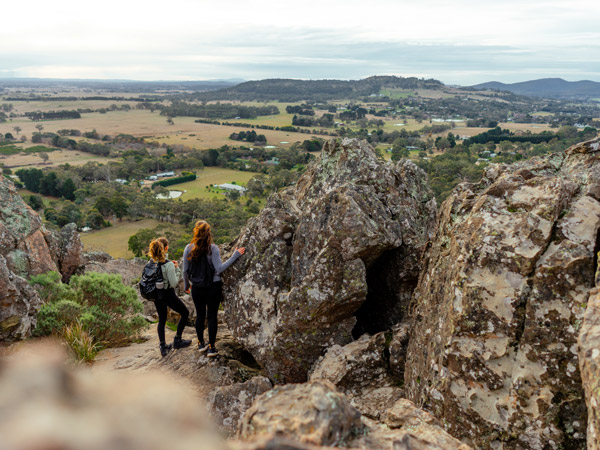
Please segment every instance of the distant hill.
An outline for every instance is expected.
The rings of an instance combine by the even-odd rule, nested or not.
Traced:
[[[143,92],[148,93],[170,91],[205,91],[226,88],[237,84],[244,80],[234,79],[227,80],[173,81],[149,81],[123,80],[77,79],[58,79],[36,78],[0,78],[0,89],[5,88],[62,88],[66,87],[73,88],[99,90],[107,90],[113,92]]]
[[[336,99],[358,98],[377,94],[383,89],[441,89],[445,86],[440,81],[432,79],[406,78],[391,76],[375,76],[360,80],[307,80],[285,79],[269,79],[257,81],[249,81],[230,87],[210,92],[199,93],[192,96],[196,99],[210,101],[218,100],[261,101],[274,101],[278,100],[291,102],[296,101],[313,100],[324,101]]]
[[[554,98],[571,98],[575,99],[600,98],[600,83],[586,80],[582,81],[572,82],[567,81],[560,78],[546,78],[541,79],[509,84],[493,81],[472,86],[469,88],[508,91],[520,95]]]

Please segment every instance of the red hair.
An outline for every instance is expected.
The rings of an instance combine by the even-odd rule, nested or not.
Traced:
[[[210,225],[205,221],[198,221],[195,225],[194,230],[194,234],[191,242],[194,246],[190,253],[188,260],[199,257],[199,256],[206,255],[211,253],[211,245],[213,242]]]

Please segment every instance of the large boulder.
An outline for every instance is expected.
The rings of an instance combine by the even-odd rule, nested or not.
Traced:
[[[459,185],[441,207],[438,230],[424,261],[424,268],[414,295],[413,315],[405,371],[405,387],[408,398],[432,411],[454,435],[481,448],[580,448],[585,445],[586,411],[578,366],[577,338],[590,290],[594,284],[595,259],[600,225],[600,139],[570,148],[565,154],[555,154],[511,166],[493,165],[487,168],[481,183]]]
[[[390,370],[389,349],[388,342],[391,338],[391,332],[380,332],[373,336],[366,335],[344,346],[334,345],[317,361],[311,370],[309,376],[310,381],[327,380],[334,384],[338,390],[348,396],[352,404],[364,415],[373,419],[380,419],[381,414],[390,407],[405,394],[400,386],[402,380],[394,378]]]
[[[331,141],[325,144],[319,161],[311,165],[295,186],[273,195],[259,215],[248,222],[235,245],[246,247],[247,253],[226,272],[224,287],[226,320],[234,335],[266,370],[269,377],[277,383],[304,381],[312,364],[332,345],[345,345],[365,332],[374,333],[387,329],[405,318],[410,298],[418,277],[422,248],[433,232],[436,210],[435,201],[427,185],[425,173],[408,161],[389,164],[379,160],[371,147],[364,141],[345,139]]]
[[[583,322],[579,338],[579,348],[580,366],[582,381],[585,393],[588,414],[587,435],[587,448],[591,450],[596,450],[600,449],[600,286],[600,273],[596,274],[596,287],[592,290],[588,300]]]
[[[81,241],[80,236],[74,223],[66,224],[61,230],[56,231],[52,230],[45,230],[44,235],[52,256],[62,277],[63,282],[67,282],[73,274],[80,272],[84,269],[85,259],[83,253],[83,245]]]
[[[0,175],[0,255],[5,256],[9,270],[22,277],[44,273],[50,271],[58,271],[58,267],[45,239],[45,232],[39,215],[28,206],[19,195],[12,181]]]
[[[67,225],[60,231],[50,231],[45,229],[38,214],[25,203],[18,193],[12,181],[0,175],[0,272],[3,276],[0,280],[0,340],[22,339],[31,335],[36,323],[35,317],[41,305],[41,301],[38,295],[28,284],[26,280],[30,276],[52,271],[60,272],[66,281],[82,264],[81,255],[81,241],[73,224]]]
[[[0,254],[0,341],[18,339],[23,339],[30,336],[36,324],[36,315],[41,306],[42,302],[36,290],[30,286],[28,282],[23,278],[13,273],[8,267],[4,257]]]
[[[231,437],[235,436],[238,431],[241,419],[245,412],[250,408],[256,397],[271,389],[272,385],[269,379],[263,376],[256,376],[242,383],[235,383],[230,385],[218,387],[211,391],[207,399],[207,405],[211,413],[213,418],[225,433]]]
[[[353,407],[345,396],[337,392],[334,386],[326,381],[316,381],[310,383],[280,386],[259,396],[243,417],[239,434],[241,439],[247,439],[262,435],[279,434],[297,441],[314,445],[337,446],[349,440],[363,428],[360,412]]]

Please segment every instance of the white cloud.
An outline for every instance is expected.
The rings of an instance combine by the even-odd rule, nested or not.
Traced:
[[[329,1],[309,0],[295,3],[267,0],[244,1],[150,0],[105,0],[101,3],[70,0],[41,1],[23,0],[3,5],[3,24],[0,31],[0,77],[4,73],[26,76],[85,77],[88,72],[95,78],[179,79],[292,76],[303,78],[348,78],[385,72],[401,74],[420,73],[450,82],[461,82],[455,77],[463,75],[465,83],[526,75],[541,77],[545,74],[578,76],[573,64],[586,64],[580,69],[581,77],[600,79],[600,33],[595,22],[600,15],[600,2],[585,0],[572,1],[458,0],[451,2],[436,0],[409,1],[377,0],[367,3],[362,0]]]

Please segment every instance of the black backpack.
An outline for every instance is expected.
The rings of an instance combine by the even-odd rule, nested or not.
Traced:
[[[189,262],[187,269],[188,278],[191,282],[193,286],[198,286],[204,288],[206,288],[212,285],[215,272],[215,270],[209,255],[203,255],[196,258],[192,258]]]
[[[150,261],[145,265],[139,285],[140,294],[141,294],[143,298],[150,300],[159,300],[163,298],[164,290],[164,283],[162,271],[162,265],[165,263],[157,263]]]

